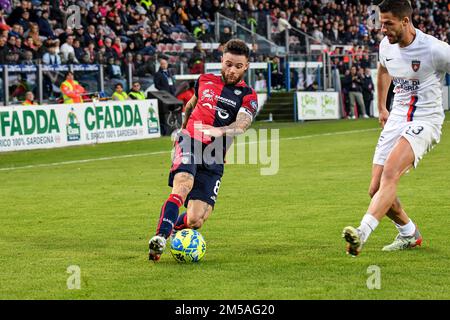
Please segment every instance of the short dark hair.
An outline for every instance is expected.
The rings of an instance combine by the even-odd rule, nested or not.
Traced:
[[[412,14],[413,10],[411,4],[409,0],[384,0],[383,2],[379,4],[379,8],[381,13],[385,13],[389,12],[391,13],[396,17],[400,19],[407,17],[410,19],[412,18]]]
[[[237,55],[243,55],[248,59],[250,55],[250,51],[247,45],[244,41],[237,39],[230,39],[225,45],[223,51],[224,54],[229,53]]]

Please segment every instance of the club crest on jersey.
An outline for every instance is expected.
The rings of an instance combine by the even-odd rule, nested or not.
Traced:
[[[242,91],[237,89],[235,91],[234,89],[234,94],[239,95],[243,94],[242,93]]]
[[[413,71],[416,72],[419,70],[421,62],[418,60],[413,60],[411,64],[412,66]]]
[[[213,90],[211,89],[204,89],[201,96],[201,101],[207,101],[214,102],[215,100],[215,94]]]

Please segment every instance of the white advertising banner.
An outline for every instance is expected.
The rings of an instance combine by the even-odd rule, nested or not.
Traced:
[[[112,101],[89,103],[48,105],[36,106],[22,106],[0,107],[0,152],[48,148],[64,147],[68,146],[122,141],[153,138],[160,137],[159,117],[156,99],[147,100]]]
[[[267,94],[265,93],[257,93],[258,108],[257,113],[258,114],[263,109],[265,102],[266,104],[267,98]]]
[[[339,92],[297,92],[297,114],[298,120],[315,120],[336,119],[340,119],[339,108]]]

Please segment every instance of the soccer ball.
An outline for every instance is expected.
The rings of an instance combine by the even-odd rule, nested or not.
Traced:
[[[172,237],[170,250],[172,255],[176,261],[181,262],[187,263],[192,262],[197,262],[202,259],[206,251],[206,243],[202,235],[198,231],[191,229],[184,229],[179,231]]]

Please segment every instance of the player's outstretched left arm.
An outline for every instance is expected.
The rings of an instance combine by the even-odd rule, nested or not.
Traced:
[[[232,123],[228,126],[220,127],[215,127],[207,125],[203,125],[201,130],[205,135],[213,137],[228,136],[234,136],[242,134],[250,127],[252,122],[253,118],[252,116],[245,112],[239,112],[236,117],[236,121]]]

